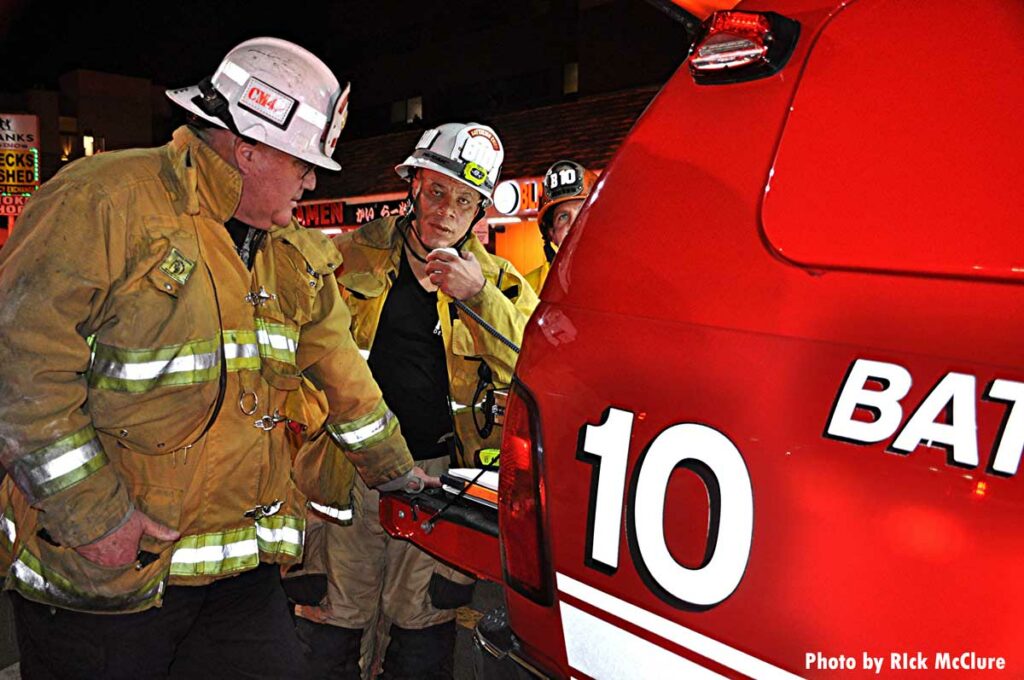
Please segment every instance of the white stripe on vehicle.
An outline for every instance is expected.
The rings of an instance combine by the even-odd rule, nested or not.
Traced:
[[[684,678],[698,680],[715,680],[725,677],[640,637],[566,603],[560,603],[560,609],[568,663],[573,667],[596,679],[637,680],[660,677],[667,678]]]
[[[556,573],[556,581],[559,591],[589,604],[622,620],[627,621],[662,638],[699,654],[724,666],[760,680],[798,680],[800,676],[796,675],[704,635],[560,573]]]

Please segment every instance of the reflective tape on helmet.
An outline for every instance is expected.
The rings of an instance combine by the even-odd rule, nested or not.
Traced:
[[[230,61],[224,61],[220,67],[217,73],[222,74],[241,86],[247,81],[250,75],[245,69]],[[215,73],[214,79],[217,78]]]
[[[327,123],[327,117],[321,112],[301,102],[296,111],[296,116],[321,128],[325,127]]]
[[[107,464],[107,458],[92,426],[88,426],[49,445],[22,456],[8,465],[8,471],[22,489],[27,492],[32,502],[48,497],[63,490],[84,479]]]
[[[349,450],[356,451],[377,444],[393,434],[397,426],[397,421],[394,415],[381,399],[372,412],[352,422],[340,424],[328,424],[326,429],[339,446]]]
[[[341,522],[350,522],[353,518],[353,512],[352,508],[338,508],[331,506],[319,504],[313,501],[309,501],[309,506],[317,512]]]

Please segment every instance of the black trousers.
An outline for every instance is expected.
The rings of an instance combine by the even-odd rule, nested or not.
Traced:
[[[256,569],[200,587],[168,587],[162,607],[133,614],[109,615],[87,614],[40,605],[12,593],[22,676],[25,680],[77,678],[145,679],[166,678],[306,678],[305,661],[281,582],[278,566],[262,565]]]

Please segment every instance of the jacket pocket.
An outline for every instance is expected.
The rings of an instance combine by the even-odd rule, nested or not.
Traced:
[[[165,551],[159,558],[139,568],[134,562],[121,567],[103,567],[84,558],[73,549],[53,545],[34,536],[19,549],[8,585],[28,599],[63,608],[88,612],[108,612],[125,613],[143,610],[158,604],[162,597],[170,558],[170,551]]]
[[[453,319],[452,326],[452,336],[451,351],[455,356],[472,357],[478,356],[474,343],[472,335],[464,322],[459,319]]]
[[[177,530],[179,525],[183,499],[183,491],[171,488],[151,485],[138,485],[133,495],[136,508],[153,520],[169,528]],[[174,541],[161,541],[149,535],[144,535],[141,540],[140,545],[141,550],[163,557],[165,552],[169,554],[169,550],[173,545]]]

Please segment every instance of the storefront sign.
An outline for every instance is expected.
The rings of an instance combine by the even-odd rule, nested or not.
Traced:
[[[0,216],[11,217],[16,217],[20,215],[29,197],[20,195],[10,196],[12,195],[2,195],[0,198]]]
[[[352,204],[346,203],[344,208],[345,218],[345,223],[359,225],[367,223],[379,218],[393,216],[404,216],[412,210],[411,200],[407,199],[396,199],[387,201],[380,201],[358,204]]]
[[[0,113],[0,195],[29,195],[39,187],[39,148],[38,117],[34,115]]]
[[[327,201],[322,202],[298,205],[295,212],[296,219],[305,226],[318,228],[331,227],[339,227],[345,224],[343,216],[343,201]]]
[[[396,216],[403,216],[411,211],[411,202],[407,198],[360,203],[350,203],[346,201],[323,201],[299,204],[294,214],[300,223],[307,227],[321,228],[346,226],[351,227],[365,224],[381,217]]]
[[[494,196],[494,210],[502,215],[526,218],[532,217],[537,214],[539,206],[539,200],[542,193],[542,178],[537,177],[508,180],[500,183],[495,189]]]

